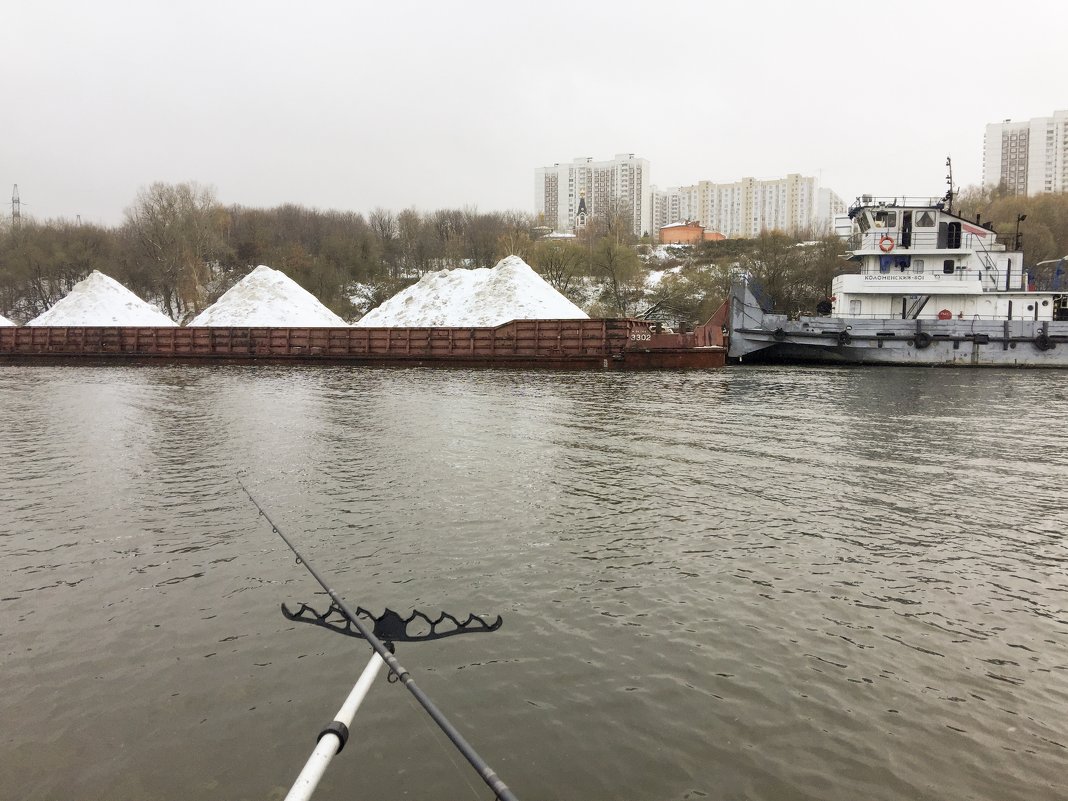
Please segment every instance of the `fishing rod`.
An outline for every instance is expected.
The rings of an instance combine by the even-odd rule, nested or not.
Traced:
[[[391,672],[409,691],[471,765],[500,801],[518,801],[515,795],[422,690],[418,687],[408,671],[400,665],[390,649],[359,617],[327,583],[276,524],[238,476],[238,483],[262,516],[296,556],[297,562],[305,567],[330,597],[333,604],[356,629],[361,637],[370,643],[375,652],[349,697],[339,712],[339,716],[348,716],[349,723],[383,661]],[[323,759],[331,738],[336,739],[339,744],[333,753],[339,753],[348,737],[347,722],[337,719],[321,733],[316,749],[298,780],[298,784],[308,772],[322,774],[332,754]],[[306,798],[314,788],[314,784],[297,797]],[[312,768],[313,760],[319,767]]]

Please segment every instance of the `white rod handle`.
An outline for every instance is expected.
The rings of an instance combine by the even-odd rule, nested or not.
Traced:
[[[342,744],[337,734],[329,732],[321,737],[311,755],[287,795],[284,801],[309,801],[330,762]],[[384,662],[376,651],[364,669],[352,690],[335,717],[335,721],[349,727]]]

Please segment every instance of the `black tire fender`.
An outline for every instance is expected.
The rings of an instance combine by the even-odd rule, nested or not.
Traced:
[[[917,349],[925,349],[931,345],[932,341],[932,336],[927,332],[921,331],[914,334],[914,344]]]

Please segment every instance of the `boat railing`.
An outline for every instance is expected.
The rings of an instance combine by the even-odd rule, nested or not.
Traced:
[[[978,241],[975,250],[976,254],[984,268],[983,281],[990,284],[990,289],[996,290],[999,286],[999,280],[1000,272],[993,257],[987,249],[985,241],[982,237],[974,237]]]
[[[985,261],[990,258],[991,248],[986,239],[993,234],[982,236],[965,231],[961,232],[959,246],[951,248],[940,242],[937,229],[912,229],[910,244],[906,246],[901,243],[900,231],[895,228],[872,228],[865,233],[855,232],[846,240],[849,251],[879,251],[889,256],[899,252],[903,254],[924,255],[916,252],[946,251],[950,252],[973,251],[979,254],[986,254]],[[890,250],[885,250],[886,244],[882,242],[885,237],[891,239]]]
[[[848,210],[851,217],[861,208],[876,208],[913,207],[942,208],[942,203],[940,198],[903,196],[895,197],[879,197],[868,195],[862,195],[855,200]]]

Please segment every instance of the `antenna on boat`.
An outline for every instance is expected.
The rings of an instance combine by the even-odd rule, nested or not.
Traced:
[[[286,801],[305,801],[310,798],[333,756],[341,751],[348,739],[348,726],[370,688],[382,664],[386,664],[393,676],[405,686],[472,766],[499,801],[518,801],[515,795],[446,718],[394,657],[392,643],[383,642],[376,634],[386,632],[398,640],[430,639],[471,630],[491,631],[500,626],[500,618],[491,624],[473,614],[464,622],[445,614],[433,622],[417,612],[405,621],[388,608],[381,619],[374,619],[374,631],[344,602],[271,519],[238,476],[238,483],[262,516],[296,556],[297,564],[302,564],[323,588],[332,601],[331,609],[321,615],[302,604],[299,612],[293,613],[283,605],[283,610],[290,619],[308,622],[368,640],[375,652],[334,720],[321,731],[315,749],[286,797]],[[419,617],[431,628],[429,634],[405,636],[408,624]],[[327,619],[335,612],[343,616],[346,622],[343,627]],[[446,632],[437,632],[437,626],[446,620],[455,626]],[[348,624],[355,628],[358,634],[350,632]]]
[[[946,180],[948,185],[948,189],[946,194],[943,199],[946,204],[946,211],[952,214],[953,212],[953,202],[954,194],[952,170],[951,158],[948,155],[946,161],[947,173]]]

